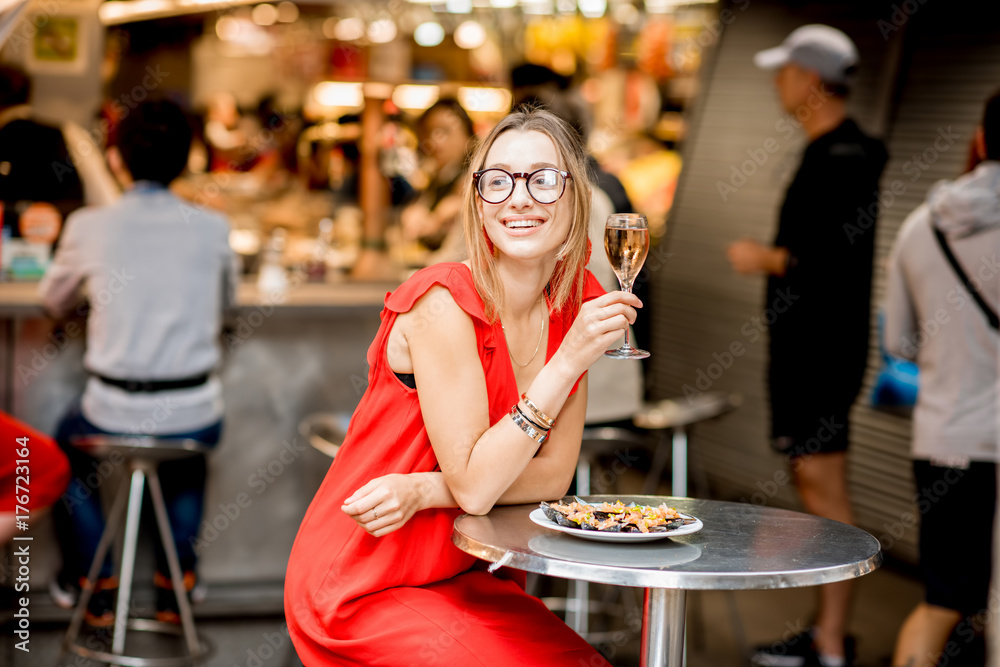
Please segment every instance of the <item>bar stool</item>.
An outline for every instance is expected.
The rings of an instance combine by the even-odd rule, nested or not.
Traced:
[[[668,432],[671,440],[672,472],[671,495],[681,497],[688,496],[688,432],[694,424],[721,416],[742,405],[742,397],[739,393],[707,392],[696,397],[669,399],[645,405],[642,410],[633,417],[633,422],[637,427],[659,433],[660,442],[655,450],[653,459],[643,487],[643,494],[650,495],[655,493],[667,461],[667,442]]]
[[[118,530],[127,505],[123,550],[119,573],[120,585],[116,602],[115,617],[111,652],[93,650],[76,643],[93,587],[85,587],[82,591],[62,646],[62,652],[69,651],[93,660],[126,667],[170,667],[177,665],[194,664],[209,653],[209,644],[196,631],[157,470],[159,463],[188,457],[207,452],[209,447],[193,439],[177,439],[101,434],[73,438],[72,445],[99,459],[119,458],[128,465],[129,477],[123,481],[119,492],[116,496],[87,578],[91,582],[96,581],[105,557]],[[151,619],[130,619],[129,614],[144,488],[147,480],[161,540],[166,554],[174,592],[180,613],[181,628]],[[146,658],[124,654],[127,630],[153,632],[184,637],[188,655],[162,658]]]
[[[345,437],[351,415],[346,413],[317,412],[306,415],[298,424],[299,435],[307,441],[312,447],[330,458],[334,458]]]

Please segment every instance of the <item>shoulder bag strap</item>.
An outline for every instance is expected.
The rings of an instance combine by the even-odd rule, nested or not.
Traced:
[[[995,330],[1000,330],[1000,318],[990,305],[984,300],[961,266],[951,249],[944,234],[936,225],[936,220],[932,217],[932,230],[941,249],[952,268],[958,276],[965,287],[985,315],[991,327]]]

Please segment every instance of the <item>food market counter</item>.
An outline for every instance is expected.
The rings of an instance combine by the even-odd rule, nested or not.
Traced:
[[[394,282],[345,282],[292,285],[282,299],[259,293],[254,284],[240,285],[236,310],[228,319],[222,339],[223,358],[218,371],[224,386],[225,416],[222,441],[209,457],[209,483],[201,542],[201,572],[211,588],[245,588],[250,582],[280,582],[298,525],[330,462],[299,435],[296,427],[305,415],[316,412],[352,413],[367,385],[366,351],[377,330],[384,295],[395,287]],[[2,408],[46,433],[53,433],[60,417],[81,392],[88,377],[82,364],[85,330],[82,318],[58,326],[44,315],[35,284],[4,283],[0,285],[0,320],[3,324],[3,345],[0,349],[0,367],[3,371]],[[54,542],[37,552],[49,554],[53,562],[32,569],[41,586],[58,561]],[[106,483],[101,488],[116,489],[117,483]],[[52,529],[39,523],[41,533]],[[39,538],[51,541],[51,534]]]

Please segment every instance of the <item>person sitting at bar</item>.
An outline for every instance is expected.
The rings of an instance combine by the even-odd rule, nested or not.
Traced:
[[[563,666],[608,665],[598,653],[523,589],[523,575],[490,574],[451,543],[452,523],[461,512],[484,515],[496,504],[535,503],[564,496],[575,473],[587,399],[586,371],[635,319],[639,298],[619,291],[606,293],[586,269],[592,185],[586,169],[586,155],[576,131],[548,111],[531,109],[506,116],[477,148],[463,201],[463,221],[470,260],[423,268],[387,297],[379,330],[368,352],[369,386],[353,416],[347,437],[302,523],[291,553],[285,584],[285,611],[295,648],[305,664],[455,665],[464,664]]]
[[[460,260],[466,257],[461,225],[462,187],[466,181],[466,166],[475,135],[473,122],[457,100],[446,98],[437,101],[422,115],[418,123],[421,152],[425,155],[428,181],[419,197],[402,211],[401,218],[404,233],[408,238],[415,239],[430,252],[428,262]]]
[[[99,485],[90,484],[96,461],[72,445],[73,437],[88,434],[122,434],[192,439],[213,447],[220,439],[223,410],[221,381],[212,373],[220,357],[218,338],[223,312],[235,299],[234,256],[228,244],[229,223],[218,214],[191,207],[171,193],[167,186],[184,170],[191,142],[191,130],[184,112],[174,103],[153,101],[141,103],[120,124],[118,146],[110,151],[109,160],[127,190],[119,201],[107,207],[83,209],[69,217],[62,241],[39,289],[49,314],[60,318],[78,302],[78,289],[84,287],[90,303],[84,363],[91,375],[81,399],[72,405],[58,427],[56,441],[70,459],[74,479],[53,513],[64,564],[51,590],[56,603],[71,607],[81,587],[95,585],[85,621],[102,628],[112,624],[116,584],[108,558],[95,583],[85,577],[104,528]],[[207,461],[201,456],[161,464],[159,473],[188,591],[194,589],[196,556],[192,545],[201,519]],[[157,551],[157,617],[164,621],[179,621],[165,556],[161,545]]]

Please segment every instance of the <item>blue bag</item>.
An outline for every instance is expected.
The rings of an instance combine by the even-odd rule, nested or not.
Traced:
[[[887,351],[884,342],[884,313],[880,311],[878,315],[878,341],[882,366],[877,377],[872,391],[871,400],[872,407],[895,412],[907,412],[913,408],[917,399],[919,380],[919,370],[916,363],[890,355]]]

